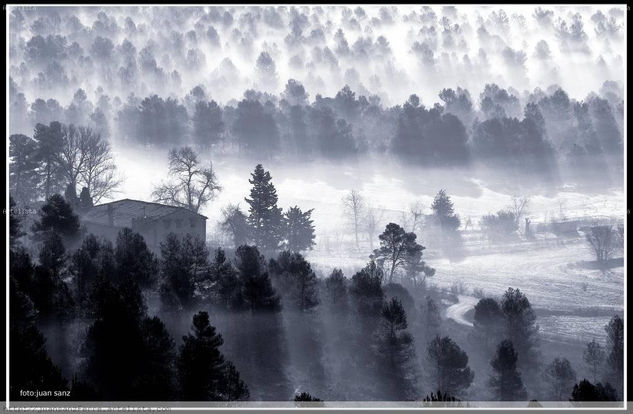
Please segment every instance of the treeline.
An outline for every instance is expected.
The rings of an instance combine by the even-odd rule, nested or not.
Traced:
[[[475,307],[473,339],[478,346],[471,356],[448,334],[449,328],[439,315],[442,293],[405,277],[415,273],[433,277],[435,271],[422,261],[424,246],[419,245],[414,234],[391,222],[379,238],[381,244],[365,267],[348,278],[337,268],[326,278],[318,279],[309,262],[300,254],[276,248],[266,259],[255,245],[241,245],[231,253],[220,248],[210,252],[203,241],[169,235],[157,256],[148,249],[142,237],[128,229],[121,230],[115,243],[90,235],[73,244],[79,235],[80,221],[64,198],[54,194],[40,210],[38,222],[25,235],[18,216],[11,215],[10,273],[11,283],[11,398],[20,399],[19,389],[70,388],[72,400],[292,400],[297,387],[311,391],[310,399],[348,400],[411,401],[436,398],[430,391],[447,398],[479,400],[612,400],[621,399],[623,376],[623,320],[616,315],[607,326],[608,349],[594,341],[588,345],[584,358],[593,375],[592,382],[578,380],[568,360],[561,357],[544,366],[538,348],[538,327],[530,302],[520,290],[509,288],[500,300],[484,298]],[[63,355],[55,356],[81,362],[64,366],[73,377],[65,378],[46,351],[45,339],[38,327],[49,322],[61,329],[73,322],[85,322],[87,330],[74,341],[62,341]],[[476,376],[469,358],[489,360],[488,392],[468,392]],[[185,317],[192,328],[177,343],[172,336],[179,328],[172,323]],[[156,298],[159,311],[151,313]],[[439,195],[436,204],[446,204]],[[296,395],[304,401],[309,395]],[[395,273],[405,276],[396,280]]]
[[[552,87],[546,92],[539,89],[525,96],[489,83],[476,101],[465,89],[444,89],[438,94],[441,102],[426,107],[415,94],[400,106],[384,107],[378,97],[358,95],[346,86],[333,97],[316,96],[311,103],[303,86],[297,81],[289,80],[280,96],[248,90],[242,99],[223,106],[214,101],[202,85],[196,87],[181,100],[153,95],[143,98],[130,96],[126,103],[110,104],[104,108],[112,125],[104,126],[90,121],[90,109],[80,118],[104,135],[109,134],[128,143],[157,147],[191,145],[216,151],[233,151],[262,158],[271,157],[340,159],[354,157],[364,153],[391,153],[404,160],[423,166],[463,166],[475,161],[485,164],[505,167],[518,174],[543,175],[547,179],[557,180],[559,163],[582,172],[593,169],[619,172],[623,148],[623,102],[606,84],[602,96],[592,94],[583,101],[572,100],[562,88]],[[54,100],[33,102],[29,112],[32,122],[73,121],[68,111],[77,112],[86,100],[85,93],[79,89],[70,107],[64,109]],[[103,95],[103,101],[110,102],[110,97]]]

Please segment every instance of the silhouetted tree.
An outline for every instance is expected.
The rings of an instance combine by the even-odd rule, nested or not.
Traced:
[[[242,305],[241,288],[237,270],[235,269],[223,250],[219,247],[215,253],[214,261],[211,263],[209,272],[210,284],[203,286],[203,291],[212,290],[214,295],[218,298],[221,305],[228,309],[239,309]]]
[[[294,401],[311,402],[315,402],[322,401],[322,400],[312,396],[312,395],[306,392],[302,392],[299,394],[295,394]]]
[[[382,324],[377,333],[377,342],[376,346],[379,374],[383,381],[382,395],[385,400],[414,400],[417,396],[417,385],[418,373],[412,336],[406,331],[407,325],[406,313],[398,298],[393,298],[384,305],[382,311]]]
[[[460,224],[459,218],[454,211],[453,203],[443,188],[436,195],[431,206],[434,218],[438,223],[442,230],[445,230],[451,232],[456,231]]]
[[[493,390],[496,399],[500,401],[509,401],[524,400],[528,397],[520,374],[517,370],[517,354],[511,341],[507,340],[503,340],[498,346],[495,358],[491,361],[491,365],[494,371],[488,382]]]
[[[281,309],[280,299],[275,290],[272,286],[264,260],[264,257],[260,255],[258,249],[254,246],[248,246],[244,245],[239,247],[236,251],[236,264],[239,274],[240,283],[242,288],[242,297],[246,307],[253,312],[258,311],[269,311],[276,312]]]
[[[475,332],[480,339],[487,347],[495,344],[499,342],[505,330],[504,319],[504,315],[497,301],[492,298],[484,298],[478,302],[474,309],[474,319],[473,323]]]
[[[79,218],[73,211],[69,203],[67,203],[61,195],[55,194],[49,198],[45,204],[41,208],[39,212],[40,220],[34,224],[33,231],[38,232],[44,232],[51,231],[65,237],[72,238],[78,235],[80,226]]]
[[[188,306],[193,302],[196,283],[200,280],[208,278],[209,265],[208,260],[208,252],[204,241],[188,234],[182,238],[171,232],[161,245],[161,273],[162,281],[160,289],[163,302],[167,307],[176,308]]]
[[[289,209],[284,215],[284,219],[286,230],[286,245],[287,249],[293,252],[299,252],[312,249],[315,244],[314,239],[315,238],[313,220],[312,222],[311,215],[313,209],[303,212],[299,209],[298,205]]]
[[[154,190],[153,195],[154,199],[159,202],[186,208],[196,213],[210,201],[215,197],[215,193],[222,189],[219,185],[211,161],[205,166],[201,165],[197,155],[191,147],[173,148],[169,154],[169,171],[172,181],[167,183],[163,183]]]
[[[451,338],[436,336],[429,344],[427,348],[427,358],[431,366],[433,382],[437,389],[442,389],[453,395],[458,395],[465,391],[471,384],[474,378],[474,374],[468,366],[468,356]]]
[[[317,278],[310,265],[301,254],[288,251],[283,251],[278,255],[277,259],[271,259],[269,267],[270,271],[276,282],[284,300],[293,307],[303,311],[310,309],[316,306],[319,302],[317,286]]]
[[[357,312],[361,314],[378,316],[382,310],[384,295],[382,288],[383,271],[377,267],[375,261],[370,261],[367,266],[353,276],[350,283],[349,291],[356,304]]]
[[[265,252],[273,252],[278,249],[283,237],[283,219],[281,209],[277,207],[277,203],[278,197],[269,172],[264,170],[261,164],[257,164],[249,182],[252,186],[250,193],[250,198],[245,199],[250,206],[248,221],[251,227],[253,238],[258,248]]]
[[[157,280],[159,267],[157,258],[148,248],[143,237],[129,228],[125,228],[119,231],[114,252],[116,264],[116,277],[121,278],[129,278],[137,282],[141,288],[149,288],[154,286]]]
[[[534,371],[537,367],[536,350],[537,343],[538,325],[536,325],[536,317],[529,301],[525,295],[518,289],[508,288],[503,297],[501,303],[501,308],[505,316],[506,326],[505,337],[511,341],[518,354],[518,365],[524,374]]]
[[[617,393],[609,383],[606,383],[603,387],[602,383],[592,384],[588,380],[584,379],[574,386],[571,395],[570,401],[585,401],[589,402],[604,401],[618,401]]]
[[[227,400],[231,397],[243,398],[248,396],[247,388],[239,379],[239,374],[235,377],[237,371],[233,368],[230,372],[233,377],[231,383],[227,383],[227,363],[219,349],[223,342],[222,336],[216,333],[216,328],[210,325],[208,312],[200,311],[193,318],[192,333],[183,336],[183,344],[181,345],[177,361],[178,378],[180,386],[181,399],[192,401]],[[235,385],[236,380],[242,390],[241,395],[235,395],[237,389]],[[227,385],[230,385],[231,396],[227,394]]]
[[[389,274],[388,283],[392,282],[394,274],[398,267],[405,267],[409,256],[413,261],[415,256],[421,255],[424,246],[419,245],[416,241],[416,235],[413,233],[406,233],[404,229],[395,223],[389,223],[386,227],[384,232],[379,237],[381,247],[373,252],[377,261],[386,262],[389,266]],[[422,270],[427,266],[422,264]]]
[[[63,378],[60,368],[53,364],[47,352],[45,344],[46,340],[34,323],[35,311],[32,303],[27,295],[21,291],[15,279],[11,275],[9,290],[10,311],[9,332],[10,359],[11,363],[9,374],[9,398],[16,400],[35,399],[31,397],[20,396],[20,390],[42,390],[46,389],[67,390],[68,386],[67,381]]]

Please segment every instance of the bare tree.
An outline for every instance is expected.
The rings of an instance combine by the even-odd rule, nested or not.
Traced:
[[[614,249],[614,232],[611,226],[605,225],[601,226],[597,226],[591,227],[589,231],[586,234],[586,240],[595,252],[596,260],[600,263],[606,263]]]
[[[95,204],[104,197],[111,195],[111,194],[121,182],[115,176],[115,166],[113,162],[109,143],[91,129],[84,127],[76,127],[72,125],[62,126],[62,146],[58,155],[60,168],[69,186],[76,194],[77,188],[86,187]]]
[[[211,161],[205,166],[201,166],[197,156],[191,147],[186,147],[177,148],[172,149],[169,154],[169,173],[172,181],[158,185],[152,194],[155,201],[186,208],[197,213],[202,206],[215,197],[215,193],[221,190],[219,186]]]
[[[359,235],[361,223],[361,215],[364,208],[364,200],[360,193],[356,190],[351,190],[342,200],[344,208],[345,213],[349,219],[354,231],[355,237],[355,244],[357,249],[359,249]]]
[[[378,229],[384,213],[384,210],[375,208],[370,206],[366,209],[363,221],[363,225],[364,229],[369,241],[371,250],[374,251],[374,237],[376,237]]]
[[[517,226],[520,225],[521,219],[527,212],[527,210],[529,203],[529,198],[525,196],[514,195],[512,198],[512,203],[509,208],[509,209],[514,215]]]
[[[81,174],[81,185],[87,189],[95,205],[103,198],[107,198],[113,194],[122,181],[115,176],[116,167],[112,158],[110,146],[109,142],[103,139],[100,134],[95,134],[92,130],[85,128],[79,128],[80,135],[85,142],[85,146],[87,150]]]

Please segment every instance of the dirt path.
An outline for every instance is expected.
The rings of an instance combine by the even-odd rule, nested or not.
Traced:
[[[470,296],[462,295],[458,295],[458,302],[452,305],[446,309],[446,318],[451,319],[460,324],[472,327],[473,325],[472,323],[465,319],[465,314],[477,304],[478,300],[477,298]]]

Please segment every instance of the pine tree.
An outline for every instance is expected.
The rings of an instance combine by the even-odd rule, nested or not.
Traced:
[[[143,237],[137,233],[128,228],[123,228],[118,234],[114,253],[116,262],[116,276],[119,278],[130,278],[138,283],[141,288],[148,288],[154,286],[156,282],[158,271],[158,261],[154,255],[147,246]]]
[[[296,206],[290,208],[284,215],[286,230],[286,248],[292,252],[299,252],[312,249],[315,244],[314,239],[315,238],[313,220],[312,222],[311,215],[313,209],[303,212]]]
[[[62,196],[58,194],[53,194],[41,208],[39,212],[40,220],[34,224],[33,231],[40,232],[52,231],[57,233],[62,236],[70,238],[77,236],[79,233],[80,224],[78,216],[74,213],[70,204],[66,202]]]
[[[237,270],[233,266],[226,256],[225,251],[220,248],[216,250],[215,258],[210,267],[210,278],[211,284],[208,288],[213,290],[213,295],[219,299],[219,303],[226,309],[239,309],[242,305],[241,288]]]
[[[511,341],[517,352],[519,360],[518,364],[524,374],[535,372],[537,367],[536,350],[538,338],[538,327],[536,324],[536,317],[529,301],[525,295],[518,289],[508,288],[503,297],[501,303],[501,308],[505,316],[506,327],[505,336]]]
[[[249,182],[253,186],[250,192],[250,198],[245,199],[250,206],[248,221],[251,227],[254,241],[258,248],[267,253],[276,251],[279,248],[283,238],[283,218],[281,209],[277,207],[278,197],[269,172],[264,170],[261,164],[258,164],[255,169]]]
[[[498,346],[495,359],[490,362],[495,374],[490,377],[489,384],[493,390],[496,399],[500,401],[507,401],[526,400],[527,394],[520,374],[517,370],[517,354],[511,341],[507,340],[503,340]]]
[[[292,253],[288,251],[281,252],[276,260],[272,259],[269,266],[271,274],[275,279],[282,294],[283,299],[293,307],[303,311],[310,309],[316,306],[319,302],[317,286],[317,278],[310,265],[300,253]]]
[[[504,315],[497,301],[492,298],[482,298],[477,304],[474,309],[474,320],[473,324],[475,333],[478,338],[485,346],[487,348],[496,344],[500,341],[505,328],[504,321]]]
[[[465,391],[470,385],[474,378],[474,374],[468,366],[468,356],[451,338],[436,336],[429,344],[427,348],[427,358],[432,367],[432,376],[436,389],[441,390],[452,395],[459,395]]]
[[[393,298],[382,308],[382,324],[376,338],[377,358],[380,376],[384,385],[384,400],[415,400],[417,396],[417,386],[418,374],[413,339],[407,330],[407,319],[405,310],[397,298]]]
[[[256,246],[240,246],[236,252],[237,267],[239,272],[239,277],[242,290],[241,295],[247,308],[253,312],[258,311],[267,311],[278,312],[281,308],[280,299],[272,285],[265,265],[263,256],[260,255]]]
[[[455,213],[453,203],[443,188],[436,195],[431,206],[435,218],[438,222],[442,230],[456,231],[460,224],[459,218]]]
[[[247,388],[241,381],[234,367],[230,365],[227,372],[227,363],[219,348],[223,343],[222,335],[216,333],[215,327],[210,325],[208,312],[200,311],[193,318],[192,333],[183,336],[183,344],[181,345],[177,361],[178,378],[180,386],[181,399],[191,401],[209,401],[235,399],[243,398],[247,393]],[[230,380],[227,385],[227,376]]]
[[[374,250],[375,259],[389,265],[389,274],[388,283],[391,283],[395,272],[399,267],[404,267],[408,266],[410,272],[416,272],[420,270],[425,270],[425,265],[418,260],[416,265],[415,257],[421,258],[421,253],[425,248],[416,242],[416,235],[413,233],[406,233],[404,229],[395,223],[389,223],[386,227],[384,232],[379,236],[381,248]],[[431,272],[429,267],[429,273]]]

